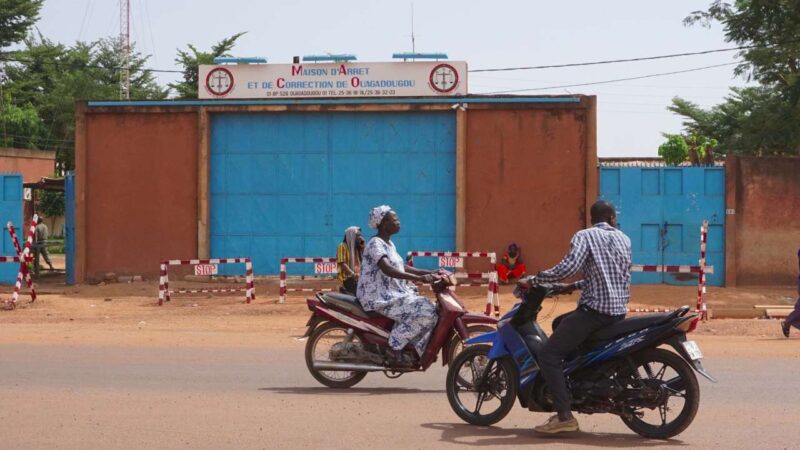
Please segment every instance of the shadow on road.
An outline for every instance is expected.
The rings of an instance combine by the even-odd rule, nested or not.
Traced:
[[[269,387],[267,388],[259,388],[259,391],[267,391],[279,394],[321,395],[349,395],[366,396],[381,395],[404,394],[444,394],[445,390],[437,390],[406,388],[360,388],[338,389],[323,387]]]
[[[682,441],[673,439],[665,440],[654,440],[641,437],[635,434],[609,433],[592,433],[582,432],[564,433],[552,436],[542,436],[532,430],[533,426],[527,429],[506,429],[495,427],[483,427],[459,423],[429,423],[420,425],[425,428],[441,431],[442,433],[440,441],[470,446],[533,445],[550,445],[558,443],[563,445],[578,446],[633,448],[643,448],[655,446],[688,446]]]

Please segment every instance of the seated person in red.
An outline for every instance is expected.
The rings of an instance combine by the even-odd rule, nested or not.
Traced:
[[[519,279],[525,274],[526,268],[522,260],[520,247],[515,243],[511,243],[508,247],[508,253],[503,256],[500,263],[496,264],[496,268],[500,282],[504,284],[508,283],[509,278],[514,278]]]

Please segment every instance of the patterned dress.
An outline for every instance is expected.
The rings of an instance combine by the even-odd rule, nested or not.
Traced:
[[[370,239],[366,246],[362,259],[361,272],[358,285],[357,296],[365,310],[377,312],[395,321],[388,343],[392,349],[401,350],[410,342],[421,357],[438,319],[435,306],[431,302],[414,291],[406,280],[386,276],[377,265],[381,258],[386,257],[391,266],[404,272],[404,261],[396,250],[393,242],[387,242],[377,236]]]

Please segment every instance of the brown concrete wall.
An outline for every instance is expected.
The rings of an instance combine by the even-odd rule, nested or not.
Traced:
[[[729,285],[752,285],[769,284],[794,285],[797,275],[797,252],[800,245],[800,158],[776,157],[730,157],[726,164],[726,175],[728,179],[728,209],[734,209],[734,214],[728,216],[728,223],[735,225],[726,237],[727,274],[734,274],[733,278],[727,277]]]
[[[197,253],[197,178],[198,122],[197,113],[137,113],[120,111],[119,113],[86,113],[85,118],[85,154],[79,158],[77,177],[85,177],[85,185],[78,182],[79,187],[85,186],[85,200],[82,202],[78,192],[78,205],[85,207],[85,216],[78,211],[78,218],[85,220],[85,276],[92,277],[111,271],[119,273],[157,275],[160,260],[170,258],[195,258]]]
[[[465,249],[472,251],[497,251],[499,259],[510,241],[514,241],[521,245],[528,272],[533,273],[556,264],[567,253],[572,235],[586,226],[586,205],[596,199],[596,155],[594,137],[594,97],[588,97],[581,105],[553,108],[543,107],[532,109],[468,110],[466,154],[466,214]]]
[[[55,167],[55,151],[50,151],[34,150],[10,148],[0,148],[0,172],[18,172],[22,174],[24,183],[33,182],[38,182],[43,177],[50,177],[54,175]]]

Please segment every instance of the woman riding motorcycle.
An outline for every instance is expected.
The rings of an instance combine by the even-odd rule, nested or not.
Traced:
[[[434,280],[433,272],[408,266],[398,253],[390,237],[400,231],[400,222],[395,212],[387,205],[382,205],[372,209],[369,218],[369,227],[377,229],[378,233],[367,242],[362,258],[361,274],[358,285],[357,296],[363,308],[368,311],[374,311],[395,321],[388,343],[392,350],[388,356],[392,365],[399,366],[413,366],[414,362],[402,359],[402,351],[410,342],[420,357],[423,353],[432,332],[437,322],[436,307],[427,299],[419,295],[407,281],[428,283]]]

